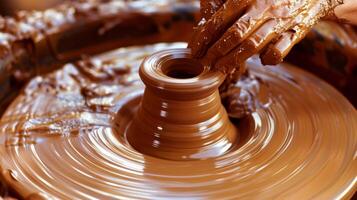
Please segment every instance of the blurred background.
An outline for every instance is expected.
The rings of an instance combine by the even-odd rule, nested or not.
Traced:
[[[64,1],[65,0],[0,0],[0,15],[6,16],[5,15],[9,16],[13,15],[16,11],[23,10],[43,10],[47,8],[52,7]]]

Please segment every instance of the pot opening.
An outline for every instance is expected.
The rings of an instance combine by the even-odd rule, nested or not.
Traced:
[[[178,59],[170,60],[163,64],[162,69],[163,72],[166,76],[177,79],[187,79],[194,78],[198,76],[203,72],[204,68],[204,66],[196,60],[187,58],[176,58]]]

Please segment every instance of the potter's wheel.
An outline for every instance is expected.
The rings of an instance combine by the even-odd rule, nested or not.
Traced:
[[[161,49],[185,46],[182,44],[168,44],[123,49],[102,55],[88,67],[80,67],[88,64],[84,62],[75,66],[70,64],[49,75],[34,78],[24,90],[24,95],[20,95],[10,106],[0,121],[0,145],[2,174],[6,182],[24,197],[28,196],[90,199],[95,197],[100,199],[119,198],[185,198],[200,199],[204,198],[261,199],[291,198],[298,199],[330,199],[351,196],[355,189],[356,162],[355,158],[356,146],[357,114],[352,105],[333,88],[314,76],[290,65],[285,65],[274,67],[262,67],[257,60],[252,59],[248,63],[250,72],[264,83],[260,91],[271,104],[266,108],[261,108],[236,124],[240,133],[238,148],[222,156],[201,160],[176,161],[161,159],[141,154],[129,145],[122,133],[125,127],[133,117],[144,88],[137,74],[138,67],[143,57]],[[121,118],[119,123],[114,123],[118,113]],[[106,71],[102,70],[105,65]]]

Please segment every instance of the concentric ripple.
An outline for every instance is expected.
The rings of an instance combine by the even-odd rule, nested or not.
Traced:
[[[6,182],[23,196],[54,197],[65,199],[127,199],[188,199],[312,199],[328,199],[350,197],[356,189],[356,171],[357,115],[356,111],[345,98],[329,85],[310,74],[287,64],[275,67],[261,67],[258,60],[252,59],[248,64],[251,73],[262,80],[271,97],[271,105],[267,108],[258,110],[236,124],[241,134],[240,146],[237,150],[213,159],[186,161],[165,160],[141,154],[130,147],[123,133],[126,126],[132,118],[143,91],[143,86],[137,75],[137,69],[143,57],[157,50],[184,46],[184,44],[160,44],[149,46],[123,49],[103,55],[89,61],[90,66],[66,65],[62,69],[51,74],[33,79],[7,110],[0,122],[0,146],[2,174]],[[95,78],[109,76],[101,81]],[[121,72],[120,76],[113,76],[116,72]],[[120,118],[119,123],[115,123],[115,118]],[[124,73],[127,68],[132,70]]]

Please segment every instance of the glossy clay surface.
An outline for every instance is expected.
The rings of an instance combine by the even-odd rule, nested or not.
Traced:
[[[190,51],[185,48],[180,49],[171,49],[155,53],[144,60],[139,71],[140,76],[146,87],[139,107],[134,118],[124,134],[126,134],[129,142],[135,149],[142,153],[165,159],[174,160],[190,160],[211,158],[221,156],[229,151],[233,151],[238,141],[239,134],[234,125],[230,122],[225,109],[222,105],[218,88],[225,78],[224,74],[218,71],[211,70],[190,57],[191,57]],[[120,125],[120,116],[118,122]]]
[[[278,198],[295,199],[328,199],[351,196],[355,188],[356,162],[355,158],[356,146],[357,115],[355,110],[344,97],[331,87],[315,77],[292,66],[262,67],[257,59],[248,61],[249,71],[261,80],[260,94],[270,94],[271,105],[267,108],[258,110],[239,122],[235,123],[240,135],[236,149],[218,157],[198,160],[175,161],[153,157],[140,153],[131,147],[123,134],[125,128],[134,117],[144,89],[137,72],[142,59],[147,55],[162,49],[182,47],[186,44],[172,44],[123,49],[100,56],[96,60],[84,61],[76,66],[70,64],[55,73],[33,79],[7,110],[0,122],[0,146],[2,174],[6,181],[24,197],[34,196],[39,197],[51,196],[70,199],[77,198],[144,198],[167,199],[167,197],[200,199],[204,198],[217,199],[228,198],[253,199],[274,199]]]

